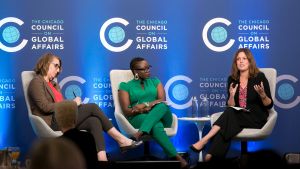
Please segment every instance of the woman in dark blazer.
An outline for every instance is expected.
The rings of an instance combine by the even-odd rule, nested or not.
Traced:
[[[266,110],[273,108],[273,101],[270,93],[270,89],[268,81],[265,76],[264,73],[260,72],[256,65],[254,58],[250,50],[246,48],[240,48],[235,54],[232,65],[231,74],[228,79],[228,89],[227,108],[213,125],[208,134],[189,148],[196,152],[200,152],[212,137],[212,144],[205,157],[205,161],[209,161],[214,157],[221,158],[225,157],[230,145],[231,139],[240,132],[244,128],[262,128],[266,122],[268,117],[268,111]],[[237,110],[229,106],[241,107],[243,110]]]
[[[34,115],[39,116],[44,119],[47,124],[54,130],[59,130],[56,122],[55,115],[55,104],[59,102],[64,100],[63,96],[61,93],[59,85],[53,80],[58,76],[62,69],[61,59],[57,56],[50,53],[46,53],[39,59],[34,70],[37,76],[31,81],[29,85],[28,92],[31,109]],[[80,130],[86,130],[90,132],[94,137],[97,148],[97,155],[99,161],[107,161],[103,131],[107,132],[111,137],[117,141],[122,151],[135,147],[141,144],[141,142],[136,142],[128,138],[123,135],[114,127],[110,121],[103,112],[97,105],[92,103],[84,104],[81,103],[81,97],[77,97],[72,100],[77,104],[78,108],[78,112],[77,119],[76,128]]]

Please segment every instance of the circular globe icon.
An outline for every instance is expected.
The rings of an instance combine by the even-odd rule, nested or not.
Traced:
[[[226,29],[220,26],[216,27],[211,31],[211,37],[213,41],[217,43],[221,43],[225,41],[227,37],[227,33]]]
[[[70,100],[75,98],[76,97],[81,97],[82,93],[82,92],[79,86],[77,85],[69,85],[66,89],[65,91],[65,95],[66,99]]]
[[[108,35],[110,40],[114,43],[119,43],[123,41],[125,37],[125,32],[121,27],[117,26],[113,27],[109,30],[109,31]]]
[[[6,27],[3,31],[2,35],[4,40],[8,43],[16,43],[14,42],[18,41],[19,37],[20,37],[20,33],[18,29],[16,27],[12,26],[7,26],[9,27]]]
[[[291,99],[294,95],[294,88],[292,87],[293,86],[287,83],[283,83],[285,84],[280,85],[278,89],[278,93],[279,97],[283,99],[283,100],[287,100]]]
[[[185,85],[181,84],[177,84],[177,86],[176,84],[172,90],[172,94],[175,99],[179,101],[185,100],[188,97],[189,93],[188,89]]]

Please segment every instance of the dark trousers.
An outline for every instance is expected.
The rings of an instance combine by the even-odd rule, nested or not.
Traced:
[[[93,103],[88,103],[90,104],[83,104],[78,107],[78,111],[76,128],[80,130],[86,130],[92,134],[95,140],[95,142],[97,147],[97,151],[101,151],[105,150],[105,142],[103,132],[104,131],[106,132],[113,127],[112,123],[110,121],[103,112],[97,105]]]
[[[208,151],[208,153],[212,155],[213,157],[217,157],[224,158],[226,154],[228,151],[232,138],[238,134],[244,128],[260,128],[265,124],[261,124],[257,123],[251,114],[251,112],[239,111],[236,110],[232,108],[227,108],[218,119],[214,124],[220,127],[220,129],[217,133],[212,139],[211,146]]]

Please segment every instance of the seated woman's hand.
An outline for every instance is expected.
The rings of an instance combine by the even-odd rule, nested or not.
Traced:
[[[146,107],[142,110],[144,110],[144,112],[146,112],[150,111],[152,107]]]
[[[137,106],[132,107],[132,111],[130,112],[135,113],[142,113],[144,108],[140,103],[139,105],[135,105]]]
[[[261,82],[259,86],[259,83],[258,85],[254,85],[254,88],[257,93],[261,96],[265,96],[266,95],[265,92],[263,82]]]
[[[72,100],[75,101],[78,107],[82,102],[81,101],[81,98],[79,97],[77,97]]]
[[[147,112],[151,110],[151,107],[147,107],[143,104],[139,104],[133,107],[131,112],[133,113],[137,113],[141,114],[145,112]]]
[[[139,110],[143,110],[141,109],[145,108],[145,105],[143,104],[138,104],[133,107],[133,108]]]

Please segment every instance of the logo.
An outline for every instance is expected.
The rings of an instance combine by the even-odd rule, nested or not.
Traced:
[[[237,48],[261,49],[266,49],[266,50],[270,48],[270,42],[269,38],[270,34],[270,30],[269,26],[270,22],[268,19],[251,19],[247,20],[241,19],[237,20],[236,25],[238,26],[231,27],[231,21],[224,18],[214,18],[206,23],[203,29],[202,33],[202,37],[205,44],[208,48],[214,51],[218,52],[222,52],[227,50],[231,48],[236,41],[239,43]],[[228,35],[231,35],[237,31],[237,39],[228,39]]]
[[[215,18],[206,23],[206,24],[203,29],[202,33],[202,37],[205,44],[208,48],[214,51],[218,52],[222,52],[228,50],[233,45],[235,41],[234,39],[230,39],[228,43],[222,46],[216,46],[214,45],[209,41],[208,34],[209,29],[214,25],[219,23],[224,24],[227,26],[231,25],[231,22],[228,20],[224,18]],[[218,44],[223,43],[226,41],[227,37],[227,31],[224,27],[220,26],[215,26],[217,27],[212,28],[211,34],[211,38],[214,42]]]
[[[5,109],[15,109],[15,99],[16,93],[15,95],[16,89],[15,84],[16,86],[16,80],[13,78],[0,78],[0,110]]]
[[[200,101],[198,106],[203,107],[204,103],[204,98],[207,98],[209,101],[209,107],[211,108],[218,109],[226,105],[226,93],[227,79],[224,77],[199,77],[200,81],[195,83],[198,83],[199,88],[192,92],[199,93],[199,97]],[[177,75],[179,76],[175,76],[168,80],[164,88],[166,92],[166,98],[168,102],[173,108],[180,109],[184,109],[189,108],[192,104],[192,99],[190,95],[189,85],[193,85],[192,82],[194,83],[192,79],[186,76],[182,75]]]
[[[0,42],[0,49],[1,49],[7,52],[15,52],[20,50],[24,48],[26,45],[28,41],[29,40],[23,39],[20,44],[16,45],[15,42],[16,44],[19,40],[20,36],[20,32],[17,27],[11,25],[4,28],[4,29],[2,33],[3,40],[8,44],[13,45],[11,46],[7,46]],[[20,26],[21,26],[25,23],[23,21],[17,18],[13,17],[8,17],[1,20],[0,21],[0,28],[7,23],[14,23]]]
[[[134,40],[128,39],[127,41],[124,45],[120,46],[113,46],[108,43],[105,36],[105,33],[109,26],[116,23],[121,24],[125,26],[126,26],[130,23],[126,20],[121,18],[112,18],[108,20],[101,26],[100,33],[99,32],[101,42],[105,48],[113,52],[121,52],[125,50],[130,47],[133,41]],[[125,31],[119,26],[113,26],[113,27],[109,29],[108,36],[110,41],[113,43],[117,45],[124,41],[125,37]]]
[[[279,98],[274,97],[274,101],[275,105],[281,108],[286,109],[292,108],[296,106],[300,103],[300,96],[295,96],[295,90],[292,84],[298,82],[298,79],[295,77],[291,75],[282,75],[277,77],[277,82],[278,88],[277,93]]]
[[[74,99],[76,97],[81,97],[82,95],[82,91],[79,85],[77,84],[70,84],[72,85],[68,85],[65,90],[65,97],[68,99]],[[63,90],[63,88],[67,83],[78,82],[81,84],[83,84],[87,81],[82,78],[78,76],[69,76],[65,78],[60,81],[59,85]],[[87,98],[85,97],[82,102],[83,103],[87,103],[89,102],[89,98]]]
[[[92,77],[92,86],[89,91],[90,94],[92,94],[92,102],[98,105],[99,107],[104,108],[113,108],[114,104],[113,103],[113,98],[111,88],[110,77],[105,76],[101,77],[96,76],[98,77]]]
[[[63,50],[64,48],[64,20],[60,19],[32,19],[31,22],[31,35],[32,33],[31,40],[32,44],[31,49],[34,50]]]
[[[270,29],[269,27],[270,21],[267,19],[252,19],[246,20],[240,19],[239,21],[238,19],[238,24],[237,28],[238,36],[239,48],[259,49],[264,49],[266,50],[270,48],[269,33]]]
[[[168,24],[167,20],[146,20],[142,19],[140,20],[136,20],[136,45],[136,49],[141,50],[167,50],[168,48],[168,40],[167,38]]]
[[[169,104],[173,107],[177,109],[184,109],[190,107],[192,104],[192,98],[188,99],[189,93],[188,87],[184,84],[181,82],[190,83],[192,82],[192,79],[186,76],[182,75],[177,75],[179,76],[175,76],[168,80],[164,88],[166,92],[166,99]],[[178,104],[172,101],[173,100],[177,100],[175,101],[181,103],[179,104]],[[172,94],[173,95],[169,95],[170,89]]]
[[[124,27],[129,25],[128,21],[122,18],[111,18],[104,23],[101,28],[99,33],[101,42],[105,48],[113,52],[121,52],[127,49],[132,46],[133,40],[128,38],[126,42],[126,36],[135,36],[135,49],[140,50],[168,50],[167,28],[167,24],[168,24],[167,20],[153,20],[137,19],[135,22],[136,25],[132,25],[129,29],[131,30],[130,35],[127,35],[125,31],[124,32]],[[132,28],[135,27],[135,29]]]

